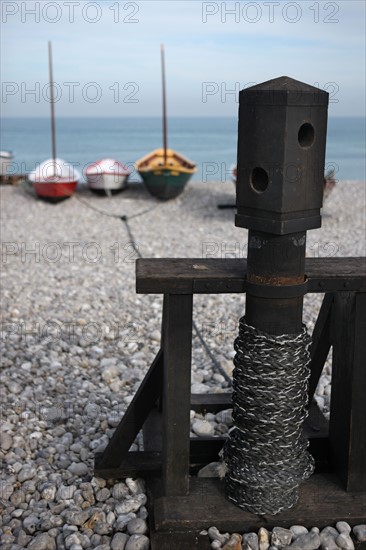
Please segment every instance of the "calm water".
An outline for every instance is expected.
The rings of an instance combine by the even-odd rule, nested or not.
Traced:
[[[101,158],[112,157],[131,165],[138,159],[152,150],[161,146],[161,118],[59,118],[56,122],[58,156],[82,169],[88,164]],[[236,158],[237,122],[236,118],[169,118],[168,129],[168,145],[197,163],[198,170],[195,176],[195,181],[223,180],[229,179],[229,171]],[[334,167],[337,179],[350,179],[365,180],[365,118],[334,118],[329,120],[327,142],[326,168]],[[15,171],[25,173],[30,171],[39,163],[51,156],[50,120],[46,118],[6,118],[2,120],[1,141],[1,148],[14,151]]]

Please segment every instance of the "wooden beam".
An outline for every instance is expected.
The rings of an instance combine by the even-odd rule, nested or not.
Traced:
[[[316,323],[312,335],[312,344],[310,350],[311,358],[311,362],[310,366],[311,374],[309,382],[309,404],[311,404],[320,377],[331,346],[330,331],[331,310],[334,298],[333,293],[326,293],[324,297]]]
[[[191,376],[192,324],[193,295],[164,295],[163,349],[164,353],[164,374],[162,407],[163,447],[162,451],[163,459],[163,480],[164,494],[168,496],[183,495],[188,493],[189,487],[189,462],[190,444],[189,440],[190,426],[190,398]]]
[[[241,293],[245,291],[246,268],[246,259],[221,259],[217,258],[179,259],[169,259],[154,258],[150,259],[138,259],[136,263],[136,292],[141,293],[166,293],[179,294],[202,293]],[[366,291],[366,258],[306,258],[305,263],[305,271],[308,281],[308,292],[326,292],[347,290]]]
[[[144,379],[139,387],[124,416],[118,425],[108,445],[103,453],[96,461],[94,470],[99,471],[111,468],[118,468],[122,460],[128,452],[138,433],[142,427],[149,413],[154,406],[162,391],[163,363],[163,353],[160,349]]]
[[[118,466],[110,467],[98,467],[95,472],[104,479],[123,479],[127,477],[143,477],[148,478],[161,476],[162,468],[162,438],[152,438],[153,446],[142,451],[130,451],[122,457]],[[314,401],[309,409],[309,415],[304,424],[304,436],[309,439],[309,449],[315,460],[317,472],[329,472],[329,458],[328,423]],[[207,437],[191,437],[189,447],[189,457],[190,473],[195,474],[202,467],[211,462],[217,462],[219,458],[219,453],[225,441],[225,436],[209,436]],[[154,421],[152,427],[153,432],[161,431]],[[161,425],[160,412],[154,419]],[[102,453],[96,456],[96,463],[99,465]],[[207,401],[207,393],[200,396]]]
[[[159,496],[158,484],[149,483],[150,500],[153,501],[154,529],[163,532],[168,531],[201,530],[214,525],[221,531],[239,532],[256,530],[264,524],[269,530],[276,526],[288,527],[293,524],[300,524],[309,528],[316,525],[320,528],[333,524],[339,520],[346,520],[352,525],[364,522],[366,511],[366,504],[364,494],[355,492],[345,493],[335,476],[320,474],[312,476],[309,480],[300,486],[300,498],[298,504],[293,508],[272,516],[260,516],[242,510],[226,499],[224,492],[224,483],[218,479],[198,478],[191,478],[190,495],[172,498]]]
[[[366,400],[365,396],[366,378],[365,358],[366,354],[366,293],[341,292],[335,295],[332,319],[333,347],[332,390],[331,394],[330,429],[329,434],[333,469],[341,478],[347,491],[366,491]]]

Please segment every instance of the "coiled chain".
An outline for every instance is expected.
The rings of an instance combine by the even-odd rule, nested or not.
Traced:
[[[244,317],[240,320],[239,334],[234,343],[235,352],[233,378],[233,418],[234,424],[223,450],[223,456],[226,467],[226,491],[228,498],[241,508],[257,514],[276,514],[295,505],[298,499],[298,487],[300,482],[308,478],[314,471],[314,462],[307,450],[308,443],[302,434],[303,423],[307,415],[307,397],[310,357],[309,348],[311,341],[305,326],[299,335],[272,336],[247,325]]]

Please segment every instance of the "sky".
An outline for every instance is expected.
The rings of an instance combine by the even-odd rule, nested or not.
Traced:
[[[168,115],[173,116],[237,116],[239,89],[285,75],[329,91],[330,97],[329,116],[365,116],[365,1],[361,0],[246,1],[138,1],[11,1],[1,0],[1,77],[2,85],[1,116],[49,116],[49,98],[47,41],[52,40],[57,116],[113,117],[136,116],[161,116],[161,86],[160,43],[165,44]]]

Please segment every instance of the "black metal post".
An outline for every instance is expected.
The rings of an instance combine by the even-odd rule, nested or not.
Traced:
[[[226,492],[229,499],[244,510],[259,514],[276,514],[297,504],[299,484],[313,473],[313,460],[302,437],[303,424],[306,417],[310,355],[310,338],[302,326],[303,297],[307,289],[305,271],[306,230],[321,226],[320,208],[322,200],[328,94],[285,76],[244,90],[240,94],[237,181],[237,205],[236,226],[249,228],[246,291],[246,315],[239,322],[239,334],[236,339],[233,378],[233,428],[224,447],[224,459],[227,467]]]
[[[241,91],[240,95],[237,182],[237,206],[236,225],[249,228],[247,277],[248,283],[246,310],[247,323],[270,334],[295,334],[301,332],[303,296],[306,292],[305,275],[305,260],[306,230],[321,226],[320,209],[322,205],[328,93],[287,77],[282,77]]]

